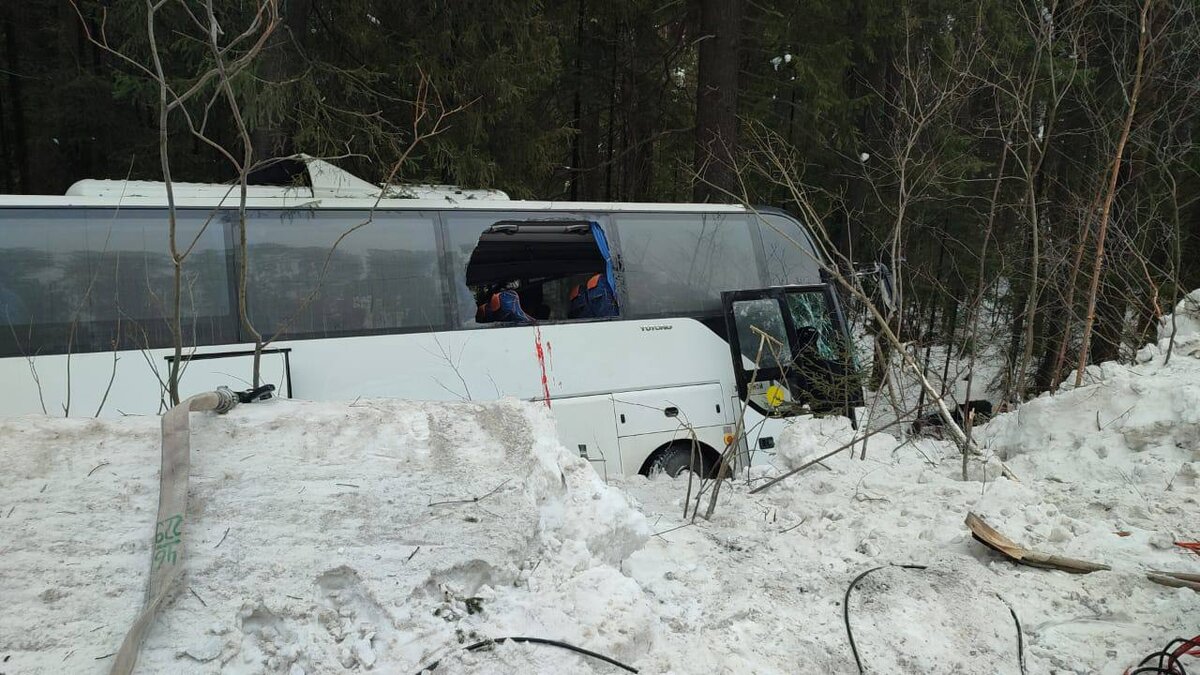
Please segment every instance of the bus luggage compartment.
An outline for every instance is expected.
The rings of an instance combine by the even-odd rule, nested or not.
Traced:
[[[725,446],[725,436],[733,431],[732,414],[719,383],[617,393],[613,395],[622,465],[626,473],[638,473],[654,451],[674,442],[691,442],[693,432],[697,441],[719,454]]]
[[[689,428],[700,428],[726,424],[731,419],[721,385],[717,383],[618,393],[613,395],[617,417],[617,436],[624,437]]]

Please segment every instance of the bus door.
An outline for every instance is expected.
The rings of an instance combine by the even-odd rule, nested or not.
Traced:
[[[853,358],[848,328],[836,295],[828,284],[775,287],[722,293],[722,301],[739,396],[761,415],[776,418],[805,414],[842,414],[854,421],[854,407],[863,405],[864,395]]]

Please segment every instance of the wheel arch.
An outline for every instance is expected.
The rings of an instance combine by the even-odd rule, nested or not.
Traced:
[[[661,445],[650,453],[639,469],[638,473],[645,476],[649,475],[650,471],[657,461],[669,451],[675,448],[683,448],[690,452],[693,444],[697,446],[705,465],[710,467],[708,478],[715,478],[715,474],[719,469],[721,454],[710,445],[700,440],[684,439],[675,439]]]

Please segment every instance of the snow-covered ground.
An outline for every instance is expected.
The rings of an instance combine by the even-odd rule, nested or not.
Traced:
[[[547,411],[525,403],[456,404],[385,401],[327,404],[278,401],[239,407],[225,417],[194,413],[186,575],[154,626],[141,652],[138,673],[410,673],[435,660],[444,673],[616,673],[615,666],[553,647],[507,643],[492,650],[465,652],[460,647],[485,638],[516,635],[559,639],[609,656],[648,673],[856,673],[843,619],[846,610],[864,668],[869,673],[1019,673],[1017,615],[1028,673],[1119,673],[1174,637],[1200,634],[1200,592],[1156,585],[1143,576],[1151,568],[1200,573],[1200,556],[1173,544],[1200,538],[1200,327],[1183,322],[1170,363],[1164,366],[1166,340],[1142,350],[1135,366],[1108,364],[1091,372],[1097,383],[1036,400],[978,430],[985,457],[974,459],[966,482],[955,446],[928,439],[902,441],[882,433],[817,465],[755,495],[768,477],[854,438],[843,420],[797,420],[780,441],[776,467],[759,467],[725,485],[713,520],[683,518],[687,478],[626,478],[603,483],[586,463],[560,447]],[[159,435],[157,419],[96,420],[21,418],[0,424],[0,673],[103,673],[143,601],[158,491]],[[1014,565],[972,539],[962,520],[970,510],[1028,548],[1111,565],[1113,570],[1081,575]],[[846,589],[861,572],[891,564],[925,565],[926,570],[886,567],[860,580],[844,607]],[[1013,469],[1020,482],[999,478],[997,457]]]

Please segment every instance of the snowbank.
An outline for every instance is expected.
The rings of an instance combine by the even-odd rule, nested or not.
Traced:
[[[776,467],[760,466],[724,486],[713,521],[683,519],[686,478],[616,478],[606,487],[587,464],[559,446],[549,414],[532,404],[426,404],[376,401],[320,405],[284,401],[238,408],[228,416],[193,415],[193,467],[187,576],[149,635],[139,667],[146,673],[281,673],[410,672],[437,659],[449,673],[612,673],[612,666],[558,649],[508,643],[488,652],[464,653],[460,646],[486,638],[519,634],[563,640],[629,663],[645,673],[857,673],[845,631],[848,619],[866,672],[1022,673],[1014,612],[1020,622],[1026,673],[1120,673],[1172,638],[1196,634],[1200,593],[1156,585],[1144,577],[1152,568],[1200,574],[1200,557],[1173,542],[1200,539],[1200,334],[1180,331],[1169,364],[1164,341],[1143,350],[1136,365],[1105,364],[1090,370],[1097,383],[1035,400],[975,430],[984,452],[963,481],[959,451],[951,443],[878,434],[755,495],[749,491],[780,471],[806,463],[855,438],[845,419],[798,419],[777,440]],[[159,444],[157,419],[108,421],[29,419],[0,421],[0,595],[9,611],[0,615],[0,673],[102,672],[142,602],[156,501]],[[1081,575],[1014,565],[972,539],[962,520],[973,510],[1016,542],[1043,552],[1108,564],[1113,570]],[[1000,479],[993,456],[1006,460],[1021,482]]]
[[[647,649],[649,611],[635,601],[616,603],[613,598],[637,593],[614,566],[642,545],[647,533],[644,518],[601,482],[588,465],[559,447],[549,415],[525,404],[459,405],[364,401],[349,405],[280,401],[237,408],[227,416],[193,415],[193,455],[186,577],[149,636],[139,662],[139,672],[330,673],[369,668],[404,672],[442,656],[444,665],[463,657],[456,653],[461,640],[512,634],[551,635],[633,660]],[[108,672],[109,658],[142,604],[158,490],[159,438],[157,419],[131,418],[115,421],[27,418],[0,422],[0,491],[5,505],[0,547],[0,595],[9,611],[0,616],[0,670],[13,673]],[[505,646],[490,661],[512,654],[519,664],[558,662],[567,673],[580,657]]]
[[[1106,482],[1119,473],[1118,481],[1157,486],[1155,492],[1165,490],[1176,476],[1175,486],[1184,492],[1194,481],[1199,458],[1194,451],[1200,443],[1200,361],[1178,353],[1169,366],[1163,366],[1161,358],[1133,367],[1108,362],[1096,370],[1102,375],[1097,383],[1051,396],[1047,394],[1007,415],[999,416],[981,435],[983,444],[1014,464],[1041,477],[1071,482],[1088,480]]]
[[[1200,336],[1200,288],[1185,296],[1175,307],[1173,313],[1162,318],[1159,323],[1158,332],[1158,337],[1160,344],[1170,339],[1173,334],[1177,340],[1184,339],[1193,339]]]
[[[1196,482],[1200,460],[1200,360],[1181,351],[1165,366],[1161,350],[1153,361],[1131,367],[1108,363],[1096,371],[1102,382],[1033,401],[977,430],[986,461],[972,460],[971,480],[961,480],[961,458],[953,444],[927,439],[900,440],[881,433],[869,439],[863,460],[863,442],[755,496],[748,491],[775,473],[761,469],[729,486],[714,522],[679,528],[682,486],[663,479],[626,485],[650,513],[670,514],[654,522],[660,533],[625,563],[632,577],[662,603],[663,633],[642,665],[652,672],[858,672],[849,651],[843,618],[845,590],[857,575],[881,565],[920,564],[927,570],[886,567],[863,578],[849,600],[850,621],[866,672],[1020,673],[1013,609],[1021,620],[1027,672],[1119,673],[1179,635],[1194,636],[1200,611],[1200,593],[1155,585],[1143,575],[1153,568],[1200,574],[1200,558],[1172,542],[1200,539],[1200,506]],[[1081,576],[1014,565],[972,539],[962,520],[973,510],[1006,535],[1035,550],[1108,564],[1114,570]],[[845,419],[797,420],[778,440],[779,470],[797,467],[850,441],[854,436]],[[992,455],[1005,459],[1022,482],[999,479]]]

